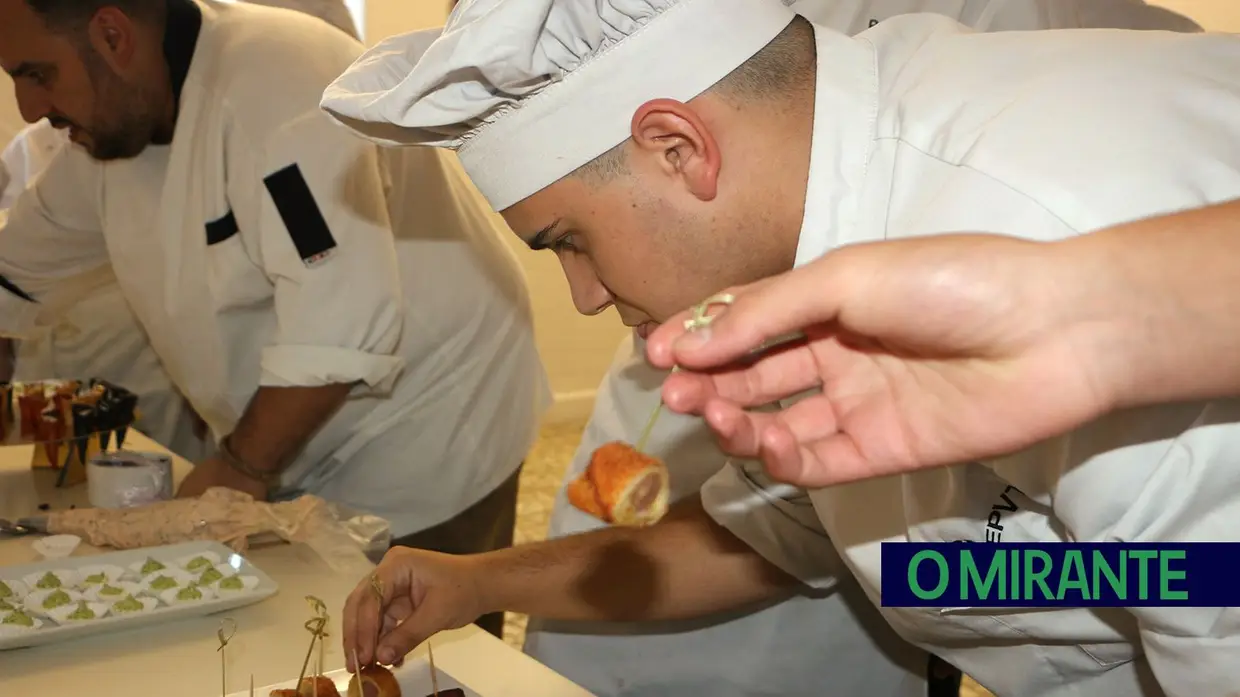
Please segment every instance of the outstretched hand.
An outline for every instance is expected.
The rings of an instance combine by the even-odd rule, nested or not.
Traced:
[[[659,368],[681,367],[666,380],[662,394],[670,410],[703,415],[728,453],[762,460],[774,478],[811,488],[1011,452],[1067,430],[1112,408],[1108,376],[1118,336],[1105,309],[1105,283],[1094,269],[1082,269],[1055,257],[1052,246],[992,235],[947,235],[843,247],[808,265],[752,285],[728,290],[736,299],[703,330],[686,332],[687,312],[671,319],[651,335],[647,346],[648,360]],[[816,388],[819,392],[772,414],[747,411]],[[799,331],[803,337],[755,356],[751,354],[769,341]]]

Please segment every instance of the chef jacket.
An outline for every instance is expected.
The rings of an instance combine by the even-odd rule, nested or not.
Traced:
[[[1085,31],[974,34],[944,17],[912,15],[888,20],[852,39],[816,26],[819,69],[808,194],[796,261],[799,266],[845,244],[960,231],[988,231],[1037,240],[1061,239],[1132,220],[1240,197],[1240,37],[1152,32]],[[1216,400],[1121,411],[1007,457],[807,492],[771,483],[757,466],[737,464],[719,472],[702,490],[704,502],[715,519],[790,573],[819,588],[835,584],[837,550],[876,604],[880,602],[880,544],[885,541],[1061,542],[1066,541],[1178,542],[1236,540],[1240,522],[1240,400]],[[1039,610],[960,608],[881,608],[885,617],[905,638],[951,661],[1000,697],[1105,697],[1234,693],[1240,683],[1240,615],[1235,608],[1113,608]]]
[[[444,522],[496,488],[516,470],[536,435],[537,422],[550,397],[534,342],[528,297],[519,267],[475,193],[442,154],[421,150],[380,151],[333,124],[317,107],[323,88],[361,53],[361,44],[316,18],[252,5],[169,0],[165,52],[180,108],[173,141],[128,160],[97,163],[76,147],[62,150],[35,185],[20,197],[0,238],[0,271],[10,289],[0,294],[0,332],[19,336],[63,311],[65,280],[112,262],[123,292],[170,376],[218,438],[230,433],[259,386],[280,387],[356,383],[348,400],[306,445],[284,476],[277,498],[308,492],[388,518],[397,537]]]
[[[196,461],[204,456],[206,443],[195,435],[193,413],[164,370],[124,298],[110,264],[68,280],[63,285],[78,288],[77,301],[67,302],[64,313],[54,325],[29,334],[25,340],[15,341],[15,381],[33,381],[51,378],[103,378],[137,394],[140,416],[134,425],[154,440],[184,458]],[[69,141],[44,119],[26,128],[0,153],[0,164],[10,177],[0,196],[0,210],[6,209]]]

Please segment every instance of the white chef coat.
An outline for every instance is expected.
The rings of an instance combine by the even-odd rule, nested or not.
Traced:
[[[172,378],[218,438],[231,432],[258,386],[312,386],[357,382],[349,401],[315,434],[285,474],[279,497],[306,491],[388,518],[396,537],[444,522],[493,490],[515,472],[533,440],[550,396],[534,342],[528,294],[519,267],[491,216],[443,154],[428,150],[380,150],[333,124],[317,106],[324,87],[360,55],[361,44],[324,23],[302,15],[251,5],[169,0],[166,51],[179,93],[180,113],[173,142],[129,160],[98,163],[76,148],[62,150],[30,192],[20,198],[0,239],[0,272],[38,302],[0,292],[0,332],[21,333],[56,311],[62,279],[110,262],[118,269],[121,288]]]
[[[317,17],[331,24],[354,38],[360,38],[357,26],[352,14],[344,0],[245,0],[250,3],[293,10]]]
[[[1102,31],[972,34],[945,18],[922,15],[889,20],[853,39],[819,28],[817,104],[811,163],[798,266],[844,244],[980,229],[1043,241],[1063,238],[1131,220],[1240,197],[1240,36]],[[721,471],[703,489],[703,500],[716,519],[781,567],[811,584],[832,583],[834,551],[839,551],[877,604],[880,589],[879,546],[882,541],[1235,541],[1240,530],[1240,400],[1219,400],[1122,411],[1006,458],[812,491],[808,495],[785,486],[756,487],[761,471],[734,467]],[[1234,693],[1240,685],[1240,613],[1234,608],[1159,608],[1054,610],[883,608],[883,614],[903,636],[959,666],[1000,697],[1113,697]],[[1018,506],[995,526],[988,518],[1005,496]]]
[[[797,597],[756,612],[720,618],[715,621],[622,626],[556,622],[530,618],[525,651],[601,697],[628,695],[655,696],[696,693],[722,696],[767,694],[819,695],[827,684],[832,694],[925,695],[925,658],[875,623],[874,609],[857,607],[851,578],[837,590],[819,598]],[[791,6],[812,21],[849,33],[858,33],[888,18],[907,13],[935,12],[990,31],[1105,26],[1199,31],[1199,27],[1186,18],[1135,0],[801,0]],[[598,393],[593,414],[565,479],[565,485],[584,470],[594,449],[610,440],[636,441],[658,399],[658,388],[666,374],[651,369],[633,349],[633,339],[624,339]],[[692,495],[727,461],[700,420],[664,413],[652,437],[650,449],[671,464],[673,499]],[[549,534],[558,537],[601,527],[602,523],[569,505],[563,486],[556,499]],[[810,516],[801,543],[811,551],[830,547],[804,497],[800,498]],[[759,475],[760,464],[745,463],[746,470]]]
[[[100,377],[129,389],[138,396],[141,415],[135,426],[175,453],[194,462],[204,456],[206,443],[194,434],[193,414],[162,368],[141,327],[124,298],[110,264],[65,281],[65,288],[76,287],[79,292],[58,322],[15,342],[15,381],[30,381],[42,379]],[[61,149],[70,145],[68,139],[44,119],[24,129],[0,154],[0,163],[10,178],[0,197],[0,209],[7,209]]]

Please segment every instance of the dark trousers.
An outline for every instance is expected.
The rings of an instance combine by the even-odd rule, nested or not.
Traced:
[[[513,546],[520,467],[517,472],[492,492],[457,516],[434,527],[393,540],[391,545],[414,548],[459,555],[491,551]],[[499,638],[503,639],[504,612],[486,614],[476,620],[478,626]]]
[[[960,670],[932,654],[929,658],[929,664],[927,672],[928,688],[928,697],[959,697],[963,676]]]

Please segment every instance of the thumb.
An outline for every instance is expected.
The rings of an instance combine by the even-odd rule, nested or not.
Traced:
[[[382,664],[391,665],[405,656],[436,633],[448,628],[447,618],[434,609],[435,602],[423,602],[411,615],[380,639],[375,658]]]
[[[766,343],[801,331],[811,326],[834,321],[841,310],[843,281],[837,264],[829,255],[810,264],[763,281],[738,294],[736,300],[716,316],[707,328],[681,337],[672,348],[676,363],[686,368],[703,370],[723,366],[763,347]]]

